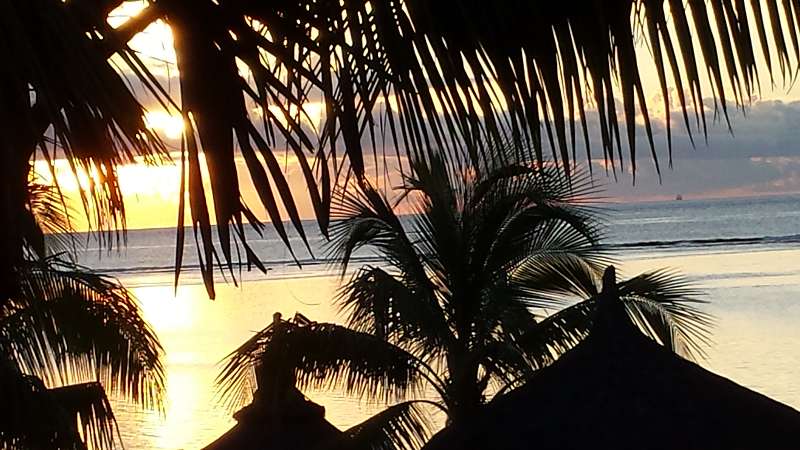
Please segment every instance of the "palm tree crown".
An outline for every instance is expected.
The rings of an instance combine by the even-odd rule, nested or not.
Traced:
[[[426,389],[439,399],[433,404],[455,422],[469,420],[485,402],[521,384],[533,371],[546,365],[581,340],[590,327],[600,270],[607,259],[596,211],[589,204],[593,190],[584,176],[567,177],[556,165],[537,166],[508,162],[511,156],[502,152],[495,154],[484,171],[453,174],[440,159],[417,163],[403,193],[412,206],[413,215],[399,216],[391,203],[367,184],[343,194],[331,230],[331,256],[340,262],[343,276],[360,249],[369,247],[382,257],[381,266],[362,266],[341,289],[337,301],[346,316],[347,326],[317,323],[285,325],[279,333],[272,327],[258,334],[233,353],[220,378],[226,394],[235,396],[245,391],[252,370],[292,370],[301,387],[339,385],[351,393],[404,401],[347,433],[353,439],[368,441],[370,436],[384,443],[390,428],[411,442],[420,438],[419,403],[409,399]],[[666,345],[686,345],[702,334],[708,319],[692,306],[694,292],[680,278],[661,272],[642,275],[620,284],[620,294],[643,329]],[[551,316],[544,313],[576,302],[583,300]],[[384,434],[368,435],[364,430],[383,430]]]
[[[25,260],[14,267],[15,285],[11,294],[0,306],[0,397],[5,402],[0,417],[0,447],[11,449],[55,449],[114,448],[116,424],[106,390],[137,402],[147,407],[161,408],[164,385],[164,374],[160,359],[162,349],[153,331],[143,319],[135,298],[115,279],[94,273],[69,261],[63,253],[52,253],[59,236],[45,235],[43,230],[59,232],[69,231],[68,216],[63,208],[63,200],[53,187],[29,184],[29,199],[22,233],[27,243]]]
[[[367,186],[357,194],[346,194],[337,214],[340,219],[332,227],[333,255],[346,269],[354,252],[363,246],[374,247],[389,267],[362,267],[342,290],[338,301],[348,316],[348,325],[356,331],[368,333],[407,350],[431,367],[444,368],[445,378],[438,380],[444,405],[453,420],[470,413],[483,402],[487,385],[493,382],[501,386],[519,379],[532,368],[544,363],[545,355],[531,355],[518,345],[518,339],[536,319],[530,308],[554,307],[558,303],[543,293],[553,275],[573,265],[597,266],[603,259],[599,228],[589,207],[583,203],[591,192],[584,179],[568,180],[557,167],[537,168],[514,164],[493,166],[481,173],[452,175],[440,159],[433,159],[430,164],[416,164],[416,177],[408,180],[407,195],[415,196],[412,216],[403,223],[383,196]],[[494,157],[500,163],[508,154]]]

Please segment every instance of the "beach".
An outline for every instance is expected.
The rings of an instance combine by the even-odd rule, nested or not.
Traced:
[[[704,367],[795,408],[800,408],[800,391],[795,387],[800,371],[800,252],[796,234],[800,229],[800,198],[788,197],[776,200],[706,201],[620,206],[609,214],[609,241],[617,247],[614,253],[624,276],[664,267],[680,270],[706,292],[704,309],[716,319],[706,357],[697,361]],[[283,261],[285,254],[276,249],[270,273],[242,272],[238,287],[221,281],[217,286],[217,300],[210,301],[195,272],[188,268],[176,293],[173,289],[173,276],[169,270],[131,269],[132,255],[144,254],[169,260],[173,248],[140,250],[133,230],[127,251],[115,256],[104,256],[97,263],[116,275],[139,297],[145,316],[158,334],[164,347],[167,378],[166,407],[163,415],[115,401],[115,408],[124,442],[127,449],[200,449],[235,423],[215,393],[214,379],[220,369],[219,362],[254,332],[269,324],[275,311],[289,317],[298,311],[315,321],[342,321],[332,301],[340,281],[328,263],[308,264],[302,269]],[[340,428],[352,426],[383,407],[333,392],[306,392],[307,396],[326,407],[328,420]],[[757,226],[762,219],[771,229]],[[368,254],[363,261],[373,263]]]

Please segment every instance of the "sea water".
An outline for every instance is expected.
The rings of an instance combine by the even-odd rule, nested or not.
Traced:
[[[120,400],[114,401],[124,446],[129,449],[197,449],[212,441],[235,422],[216,394],[214,382],[222,359],[253,333],[268,325],[276,310],[288,317],[298,311],[317,321],[341,321],[332,301],[340,281],[326,257],[325,242],[311,221],[303,223],[308,245],[295,232],[290,236],[291,252],[267,224],[261,236],[249,229],[246,240],[268,269],[267,274],[235,270],[223,277],[218,273],[217,300],[209,300],[198,273],[197,250],[191,229],[186,230],[186,244],[183,251],[183,268],[178,289],[174,290],[175,229],[129,230],[123,247],[107,252],[89,238],[81,237],[80,263],[117,277],[137,295],[147,318],[164,344],[167,384],[165,414],[144,410]],[[800,409],[800,392],[796,387],[800,372],[800,196],[769,197],[602,205],[606,239],[626,276],[666,266],[681,271],[706,293],[704,310],[715,316],[712,345],[706,348],[706,357],[699,361],[703,366],[794,407]],[[343,429],[362,421],[383,406],[334,392],[309,391],[307,395],[326,407],[328,420]],[[379,262],[375,255],[365,250],[358,254],[353,265]]]

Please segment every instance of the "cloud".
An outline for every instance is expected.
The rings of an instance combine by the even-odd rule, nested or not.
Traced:
[[[617,181],[610,176],[601,175],[596,179],[605,186],[607,196],[621,200],[653,200],[672,199],[679,193],[685,198],[734,197],[776,194],[800,193],[800,157],[731,158],[685,159],[677,159],[673,168],[662,170],[661,183],[652,165],[643,165],[638,169],[635,186],[629,173],[620,174]],[[602,169],[602,165],[595,162],[595,170]]]
[[[708,125],[707,141],[690,113],[693,144],[679,111],[672,112],[673,168],[668,166],[667,137],[662,107],[662,118],[652,114],[653,133],[661,174],[660,183],[642,121],[637,121],[635,138],[636,146],[636,183],[634,187],[625,131],[622,137],[624,170],[617,169],[616,180],[612,172],[606,177],[602,159],[599,127],[596,118],[590,116],[589,125],[593,158],[592,165],[600,183],[604,184],[610,197],[627,200],[671,199],[678,194],[700,197],[744,196],[800,192],[800,101],[757,100],[743,111],[729,106],[730,128],[718,109],[715,118],[713,100],[705,101]],[[583,141],[578,141],[578,156],[583,150]],[[658,105],[660,101],[650,100],[649,105]]]
[[[707,146],[702,140],[702,134],[695,133],[697,144],[693,149],[684,126],[680,127],[674,138],[675,157],[680,158],[727,158],[734,159],[756,157],[800,156],[800,102],[766,101],[758,101],[744,111],[734,109],[731,113],[731,130],[729,130],[726,123],[718,118],[709,128]],[[673,114],[673,120],[679,119],[678,114]]]

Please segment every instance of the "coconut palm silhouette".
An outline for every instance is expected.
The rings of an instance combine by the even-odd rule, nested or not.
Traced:
[[[487,402],[494,402],[581,341],[591,327],[600,275],[608,258],[600,239],[599,211],[591,206],[593,190],[588,178],[575,173],[570,179],[555,165],[538,166],[509,163],[510,153],[497,151],[488,171],[453,175],[441,159],[418,163],[403,192],[412,206],[413,215],[399,216],[386,198],[368,185],[342,193],[342,203],[336,207],[332,228],[331,256],[340,263],[343,276],[362,249],[370,249],[382,258],[380,264],[363,266],[344,284],[336,301],[346,318],[346,325],[292,321],[267,327],[233,352],[219,378],[223,394],[233,401],[248,398],[254,385],[261,391],[267,387],[257,374],[284,374],[294,388],[339,388],[348,393],[385,401],[399,401],[380,414],[344,432],[339,438],[358,448],[419,448],[425,441],[430,425],[426,409],[442,410],[451,424],[472,423]],[[662,271],[640,275],[621,284],[620,298],[638,325],[656,339],[679,352],[695,349],[705,339],[709,318],[696,309],[697,292],[676,274]],[[257,403],[270,400],[256,393]]]
[[[0,418],[0,447],[12,449],[50,449],[113,448],[117,430],[107,391],[150,408],[161,408],[165,377],[160,358],[163,351],[153,331],[144,320],[134,297],[116,279],[95,273],[72,262],[68,256],[70,223],[63,199],[53,187],[30,182],[22,232],[25,239],[25,259],[14,267],[15,286],[0,309],[0,390],[4,403]]]

